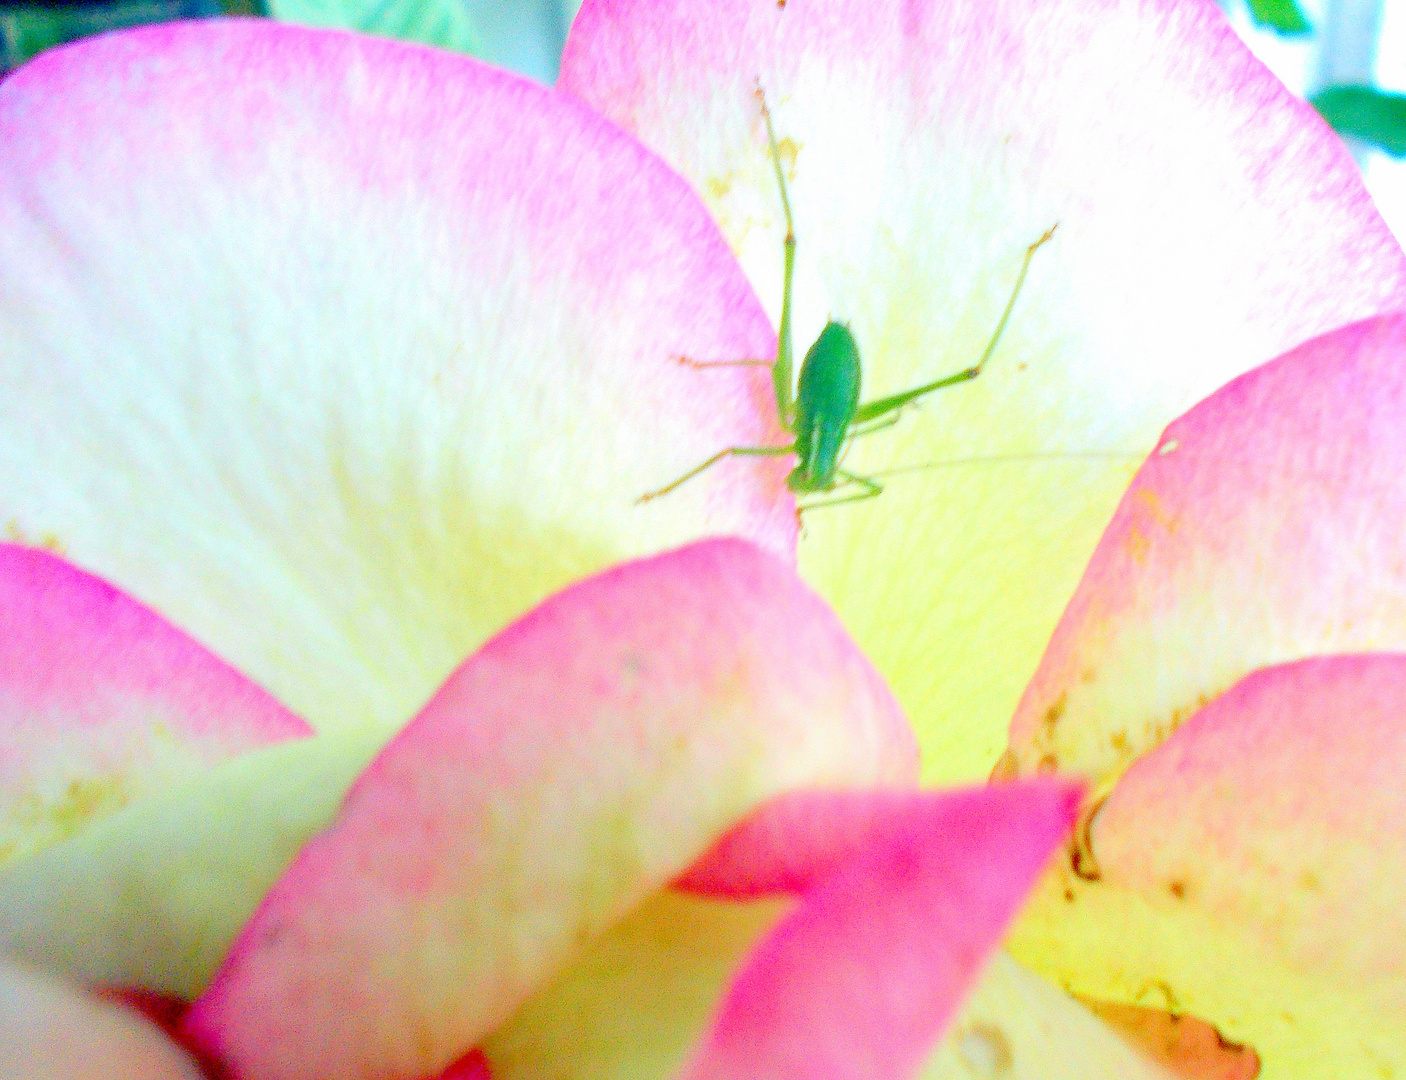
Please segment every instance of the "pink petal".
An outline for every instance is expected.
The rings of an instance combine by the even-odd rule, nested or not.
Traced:
[[[828,317],[849,322],[863,351],[868,399],[964,370],[980,355],[1010,293],[1024,248],[1058,221],[1055,238],[1038,252],[1002,344],[981,379],[933,397],[896,427],[858,442],[845,467],[863,474],[932,462],[957,464],[889,477],[883,497],[809,520],[801,565],[885,675],[919,731],[929,782],[984,779],[1004,746],[1010,716],[1136,465],[1168,422],[1228,380],[1315,335],[1406,302],[1406,264],[1337,137],[1248,53],[1210,0],[1015,0],[979,3],[944,0],[796,0],[588,0],[572,30],[560,83],[642,138],[695,184],[775,318],[779,315],[783,222],[755,91],[764,88],[781,138],[797,232],[795,340],[803,351]]]
[[[439,1069],[499,1024],[579,948],[688,866],[726,828],[771,796],[801,786],[865,787],[913,781],[916,763],[911,735],[883,685],[826,608],[781,563],[738,541],[712,541],[616,569],[560,594],[498,636],[462,667],[354,784],[337,823],[305,848],[245,929],[215,983],[189,1016],[191,1033],[249,1080],[335,1075],[417,1076]]]
[[[1142,468],[1109,527],[1011,724],[1012,767],[1021,774],[1056,767],[1106,780],[1167,737],[1187,716],[1257,668],[1316,654],[1406,648],[1406,562],[1402,561],[1400,522],[1406,518],[1406,317],[1389,317],[1358,324],[1325,336],[1236,381],[1165,430],[1160,450]]]
[[[1194,1014],[1213,1023],[1222,1037],[1256,1052],[1268,1077],[1286,1076],[1310,1080],[1394,1074],[1406,1067],[1406,790],[1399,778],[1406,751],[1406,654],[1318,657],[1257,671],[1225,692],[1129,768],[1082,831],[1077,874],[1067,864],[1042,882],[1014,937],[1014,949],[1077,993]]]
[[[496,1080],[571,1080],[578,1077],[664,1078],[676,1075],[714,1022],[717,1007],[744,960],[795,902],[787,899],[753,900],[714,899],[670,889],[657,894],[602,936],[589,943],[573,963],[483,1043]],[[999,950],[971,990],[920,1074],[927,1080],[970,1080],[994,1074],[1002,1080],[1167,1080],[1169,1076],[1053,983],[1031,974]]]
[[[0,543],[0,863],[56,842],[128,803],[202,773],[210,765],[261,746],[310,734],[308,727],[264,692],[160,617],[107,584],[46,552]]]
[[[1269,1068],[1290,1076],[1310,1060],[1326,1075],[1367,1075],[1372,1068],[1406,1068],[1406,789],[1401,766],[1406,760],[1406,654],[1316,658],[1256,672],[1192,717],[1170,739],[1132,764],[1094,818],[1090,833],[1091,854],[1110,889],[1165,898],[1218,926],[1244,950],[1220,962],[1240,965],[1248,986],[1254,986],[1261,967],[1310,978],[1330,992],[1337,1006],[1280,995],[1244,993],[1240,1009],[1245,1036]],[[1178,997],[1190,1010],[1219,965],[1208,965],[1200,977],[1178,970],[1174,985]]]
[[[486,1058],[481,1050],[474,1049],[448,1066],[444,1071],[436,1076],[434,1080],[492,1080],[492,1074]]]
[[[691,1080],[786,1078],[790,1080],[877,1080],[910,1077],[923,1062],[990,955],[1032,883],[1072,824],[1081,794],[1077,786],[1044,784],[939,794],[850,794],[803,792],[780,798],[723,840],[720,848],[691,878],[727,895],[774,888],[799,890],[803,899],[755,950],[721,1004],[716,1022],[683,1075]]]
[[[1127,807],[1119,775],[1143,759],[1174,762],[1179,725],[1209,703],[1226,731],[1245,725],[1233,753],[1234,782],[1184,775],[1185,787],[1120,830],[1127,852],[1197,851],[1194,875],[1122,878],[1100,840],[1112,802],[1104,806],[1066,868],[1043,883],[1011,947],[1038,969],[1089,996],[1191,1012],[1215,1024],[1226,1039],[1252,1047],[1268,1069],[1311,1078],[1369,1074],[1389,1061],[1406,1068],[1401,1003],[1383,997],[1381,965],[1406,964],[1383,936],[1371,906],[1399,907],[1406,880],[1349,872],[1336,904],[1318,908],[1286,852],[1301,844],[1305,854],[1338,846],[1349,861],[1368,844],[1389,851],[1396,823],[1358,804],[1381,797],[1353,778],[1369,772],[1394,792],[1401,759],[1381,725],[1386,718],[1340,678],[1341,704],[1316,691],[1290,712],[1268,702],[1269,718],[1255,719],[1231,690],[1259,669],[1322,654],[1402,649],[1406,579],[1397,524],[1405,513],[1406,318],[1386,317],[1354,325],[1317,339],[1236,381],[1170,427],[1120,507],[1012,724],[1009,773],[1058,768],[1091,775]],[[1305,951],[1326,934],[1343,965],[1319,964]],[[1264,816],[1268,806],[1304,820],[1287,833]],[[1246,879],[1217,893],[1200,880],[1233,878],[1244,869]],[[1219,819],[1215,829],[1196,830],[1209,814]]]
[[[672,499],[636,508],[635,497],[723,444],[764,442],[775,434],[766,374],[739,368],[699,377],[672,357],[767,354],[775,336],[709,217],[680,180],[631,139],[578,103],[464,58],[386,41],[245,21],[171,25],[101,37],[46,54],[0,86],[0,525],[21,543],[48,543],[171,620],[310,721],[321,737],[245,756],[190,784],[112,815],[74,839],[0,871],[0,946],[80,977],[196,996],[263,895],[304,841],[329,821],[349,781],[475,647],[549,593],[606,564],[715,532],[739,534],[789,556],[795,528],[778,460],[717,469]]]
[[[247,20],[168,25],[106,36],[43,55],[0,85],[0,386],[0,525],[35,542],[52,533],[70,558],[163,613],[327,734],[393,733],[489,635],[568,582],[620,560],[714,533],[742,534],[781,554],[791,552],[795,529],[779,460],[732,462],[654,505],[633,502],[723,445],[774,441],[774,408],[765,372],[740,368],[700,374],[673,357],[767,355],[774,333],[707,213],[680,180],[633,140],[574,100],[463,57],[400,43]]]

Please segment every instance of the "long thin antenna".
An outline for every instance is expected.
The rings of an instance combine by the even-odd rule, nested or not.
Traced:
[[[995,464],[1036,461],[1089,460],[1141,460],[1150,455],[1144,453],[1105,451],[1049,451],[1018,454],[981,455],[949,459],[897,467],[867,474],[872,478],[879,479],[921,471],[984,464]]]

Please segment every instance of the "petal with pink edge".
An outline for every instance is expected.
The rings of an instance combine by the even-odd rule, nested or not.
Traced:
[[[671,892],[657,895],[588,948],[575,964],[486,1041],[495,1080],[654,1080],[675,1074],[706,1027],[733,970],[779,916],[777,902],[723,903]],[[1169,1076],[1069,996],[998,951],[917,1076],[927,1080],[1165,1080]]]
[[[958,464],[893,476],[883,497],[811,517],[800,561],[892,684],[920,732],[928,780],[984,779],[1003,747],[1005,725],[1135,466],[1167,422],[1227,380],[1318,333],[1402,304],[1406,277],[1401,251],[1375,212],[1353,162],[1323,122],[1249,54],[1210,0],[1016,0],[999,3],[887,0],[776,4],[747,0],[588,0],[571,32],[560,83],[638,135],[695,184],[775,317],[780,309],[783,218],[755,92],[764,88],[778,128],[797,226],[796,340],[803,351],[827,318],[848,321],[862,349],[870,399],[964,370],[979,358],[1011,293],[1025,248],[1057,222],[1055,238],[1037,253],[1002,343],[981,378],[927,400],[898,426],[856,443],[845,467],[862,475],[934,461]]]
[[[54,536],[69,558],[169,617],[326,734],[367,730],[387,738],[486,637],[566,583],[624,558],[717,532],[747,536],[784,555],[796,532],[782,480],[785,466],[716,470],[676,499],[636,508],[636,497],[668,480],[678,453],[702,458],[718,446],[773,438],[766,373],[738,368],[699,378],[676,355],[766,355],[775,341],[764,314],[705,209],[682,181],[637,143],[575,100],[463,57],[405,44],[250,20],[172,24],[94,39],[45,54],[0,85],[0,386],[0,525],[20,540]]]
[[[715,1021],[681,1075],[686,1080],[783,1080],[904,1080],[917,1072],[991,954],[1027,891],[1073,822],[1082,790],[1070,784],[1037,784],[949,793],[857,795],[801,792],[770,804],[726,839],[719,863],[694,868],[689,883],[728,895],[767,887],[799,891],[800,901],[752,952],[721,1002]]]
[[[610,571],[556,596],[498,636],[454,674],[425,709],[387,746],[351,789],[336,823],[306,846],[264,900],[187,1024],[200,1043],[249,1080],[323,1076],[417,1077],[441,1068],[501,1023],[582,946],[688,867],[721,833],[767,798],[804,786],[866,787],[914,782],[917,763],[911,733],[886,689],[826,607],[780,561],[730,539],[707,542]]]
[[[1392,1075],[1406,1066],[1406,811],[1406,790],[1399,778],[1406,757],[1406,654],[1321,657],[1257,671],[1206,706],[1124,773],[1086,828],[1080,876],[1065,864],[1042,884],[1036,906],[1015,937],[1019,952],[1081,993],[1186,1011],[1215,1022],[1226,1038],[1252,1046],[1261,1059],[1263,1080]]]
[[[668,892],[656,895],[600,939],[591,942],[561,978],[539,994],[485,1042],[496,1080],[655,1080],[675,1074],[705,1030],[734,970],[785,910],[775,901],[725,902]],[[1056,986],[1026,971],[1000,951],[994,957],[918,1075],[929,1080],[1166,1080],[1168,1075]]]
[[[1073,1000],[998,953],[973,985],[934,977],[991,946],[990,929],[1022,894],[1022,853],[1027,874],[1045,861],[1034,835],[1056,843],[1073,807],[1044,791],[948,795],[798,793],[778,799],[728,834],[684,879],[691,888],[715,888],[731,902],[671,891],[655,896],[585,949],[556,982],[535,997],[484,1043],[497,1080],[652,1080],[680,1073],[692,1052],[695,1070],[735,1068],[744,1076],[802,1076],[823,1065],[828,1076],[848,1076],[859,1062],[892,1061],[898,1050],[925,1060],[918,1074],[931,1080],[967,1080],[988,1076],[1012,1080],[1150,1080],[1167,1077]],[[914,838],[941,820],[947,825],[912,851],[910,885],[925,880],[943,862],[944,887],[922,898],[907,889],[885,890],[883,872],[867,879],[862,905],[833,928],[836,940],[811,941],[791,955],[807,965],[827,954],[855,961],[825,965],[806,979],[767,958],[787,955],[802,929],[819,929],[833,886],[865,876],[862,867],[888,864]],[[903,906],[903,894],[917,903],[918,924],[850,953],[834,948],[839,940],[861,941]],[[875,1014],[886,1007],[936,1026],[953,1001],[966,997],[936,1050],[929,1034]],[[789,999],[756,1031],[759,1016],[736,1015],[756,999],[758,981]],[[767,1052],[801,1040],[809,1044],[805,1059],[768,1072]],[[789,911],[780,901],[736,899],[777,889],[798,890],[804,899]],[[845,1005],[818,1033],[808,1027],[828,1001]],[[988,886],[1006,874],[1011,894],[993,897]],[[964,890],[960,879],[984,876],[987,885]],[[750,951],[743,978],[727,986]],[[719,1019],[716,1005],[727,991],[730,1000]],[[941,915],[962,910],[955,927]]]
[[[0,1075],[9,1080],[198,1080],[202,1075],[197,1066],[154,1025],[133,1011],[109,1002],[100,1001],[9,962],[0,962]]]
[[[0,864],[65,839],[128,803],[205,772],[212,764],[264,745],[310,734],[308,727],[261,690],[154,613],[106,584],[44,551],[0,543]]]
[[[1406,317],[1392,316],[1340,328],[1239,379],[1167,428],[1158,451],[1146,462],[1123,499],[1012,721],[1007,769],[1021,775],[1055,767],[1108,783],[1133,760],[1165,739],[1186,717],[1257,668],[1317,654],[1406,649],[1406,569],[1399,526],[1406,516]]]

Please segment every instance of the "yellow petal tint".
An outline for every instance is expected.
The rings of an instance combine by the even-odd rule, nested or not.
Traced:
[[[1168,1071],[1084,1006],[1047,981],[1027,971],[1003,952],[996,956],[964,1006],[962,1012],[920,1076],[920,1080],[1128,1080],[1170,1080],[1182,1074]]]
[[[1068,0],[959,3],[946,0],[834,0],[780,4],[747,0],[587,0],[569,38],[560,82],[658,150],[705,198],[775,320],[780,312],[783,217],[755,91],[765,90],[780,140],[796,223],[796,343],[803,352],[827,318],[849,322],[864,357],[867,400],[961,371],[979,358],[1011,293],[1025,247],[1058,222],[1056,237],[1038,252],[1002,343],[981,378],[926,399],[897,425],[855,443],[844,467],[859,473],[993,456],[999,459],[894,475],[880,499],[808,515],[800,562],[892,684],[919,732],[928,781],[985,778],[1002,749],[1009,717],[1133,470],[1165,424],[1227,380],[1316,334],[1402,303],[1403,259],[1336,136],[1249,54],[1212,3]],[[679,470],[690,464],[682,448],[669,459]]]

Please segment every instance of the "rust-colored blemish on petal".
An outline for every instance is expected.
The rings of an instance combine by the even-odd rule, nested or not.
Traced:
[[[1082,814],[1075,828],[1069,848],[1071,870],[1076,876],[1088,881],[1097,881],[1101,879],[1101,872],[1092,846],[1092,828],[1094,819],[1107,800],[1107,794],[1089,805]]]
[[[1124,542],[1128,557],[1134,564],[1141,565],[1145,564],[1150,547],[1150,541],[1145,532],[1135,526],[1130,526]]]
[[[1014,1060],[1009,1041],[1000,1027],[992,1023],[976,1022],[956,1033],[955,1045],[957,1056],[970,1074],[978,1080],[998,1080],[1011,1074],[1014,1064]]]
[[[994,784],[1011,782],[1017,779],[1019,775],[1019,763],[1016,753],[1008,747],[996,762],[989,777],[989,783]]]
[[[1187,1080],[1254,1080],[1261,1071],[1261,1060],[1253,1049],[1226,1039],[1215,1026],[1199,1018],[1166,1010],[1098,1000],[1080,999],[1100,1018],[1174,1074]]]

